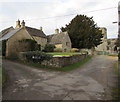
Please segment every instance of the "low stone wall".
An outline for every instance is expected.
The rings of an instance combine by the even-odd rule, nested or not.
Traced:
[[[64,55],[66,56],[60,55],[54,55],[53,58],[48,61],[46,61],[46,60],[41,63],[43,65],[54,67],[62,67],[72,64],[81,60],[85,58],[86,57],[88,56],[85,54],[80,55],[82,54],[76,54],[78,55]]]
[[[72,64],[81,60],[85,58],[86,56],[87,58],[87,54],[78,54],[74,55],[55,55],[49,60],[45,60],[40,63],[43,65],[54,67],[62,67]],[[27,58],[24,56],[23,55],[24,52],[20,52],[19,55],[19,59],[25,61],[27,61]]]

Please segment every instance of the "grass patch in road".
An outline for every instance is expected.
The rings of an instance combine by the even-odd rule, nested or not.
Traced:
[[[72,52],[74,53],[70,52],[71,53],[65,52],[50,52],[46,54],[57,55],[70,55],[81,54],[80,52]]]
[[[118,79],[115,87],[112,88],[112,96],[114,100],[120,100],[120,71],[118,70],[120,70],[118,66],[120,65],[120,62],[119,62],[115,64],[114,67],[114,72]]]
[[[61,71],[67,71],[75,69],[79,67],[85,63],[92,58],[90,57],[92,56],[89,56],[80,61],[67,66],[58,68],[51,67],[42,65],[38,63],[29,62],[25,62],[19,61],[19,62],[29,66],[31,66],[39,68],[52,70]]]

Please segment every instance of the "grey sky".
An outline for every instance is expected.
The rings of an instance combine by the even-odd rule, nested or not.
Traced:
[[[93,16],[94,21],[96,22],[98,26],[102,27],[106,27],[108,31],[108,37],[111,38],[116,38],[118,33],[118,28],[117,24],[112,24],[112,22],[117,21],[118,21],[118,13],[117,8],[113,8],[118,6],[118,1],[120,0],[25,0],[21,0],[21,2],[17,2],[16,0],[9,0],[9,3],[8,0],[0,0],[3,2],[0,2],[0,30],[1,30],[10,26],[11,26],[15,27],[15,23],[17,19],[20,19],[21,21],[24,19],[26,23],[26,26],[28,26],[39,29],[41,25],[43,27],[43,31],[47,34],[51,34],[54,33],[54,29],[59,28],[60,28],[66,24],[67,24],[78,14],[84,14],[90,17]],[[110,9],[93,12],[89,12],[89,11],[100,10],[98,9],[103,9],[106,8],[112,8]],[[69,16],[63,16],[65,15],[69,15]],[[71,14],[75,14],[74,15],[70,15]]]

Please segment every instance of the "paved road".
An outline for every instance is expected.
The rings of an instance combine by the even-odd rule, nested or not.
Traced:
[[[3,61],[3,65],[7,71],[9,76],[9,80],[7,84],[7,86],[3,91],[3,99],[6,100],[104,100],[111,99],[110,90],[110,89],[113,85],[114,76],[113,75],[113,64],[117,61],[117,57],[103,56],[94,56],[92,59],[85,64],[79,68],[72,71],[66,72],[51,71],[33,68],[23,65],[6,60]]]

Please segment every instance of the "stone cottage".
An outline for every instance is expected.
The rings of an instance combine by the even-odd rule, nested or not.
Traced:
[[[47,36],[48,40],[49,45],[50,44],[54,44],[56,48],[61,49],[63,53],[64,52],[70,52],[71,48],[71,41],[69,36],[67,32],[60,32],[59,34],[59,29],[56,29],[55,32],[55,34],[52,34]]]
[[[34,40],[39,44],[44,47],[47,43],[47,38],[43,31],[41,30],[43,29],[38,29],[25,26],[25,24],[24,19],[21,23],[20,25],[20,21],[18,21],[20,20],[16,21],[16,26],[15,28],[11,27],[8,28],[0,32],[1,33],[0,36],[0,41],[2,40],[6,40],[6,57],[9,57],[15,55],[13,56],[17,56],[19,51],[18,50],[19,45],[18,42],[19,40],[28,39],[32,39]]]
[[[21,47],[19,43],[20,40],[26,39],[30,39],[34,40],[39,44],[41,45],[41,49],[43,49],[46,44],[53,44],[57,47],[55,48],[61,48],[63,52],[70,52],[71,48],[71,41],[67,33],[68,32],[60,32],[60,34],[58,29],[57,28],[55,33],[56,34],[54,34],[47,36],[45,34],[42,30],[42,27],[40,27],[40,29],[33,28],[31,27],[25,26],[25,24],[24,19],[21,23],[20,20],[19,20],[17,21],[16,22],[16,26],[15,28],[11,27],[5,29],[0,32],[0,41],[5,40],[6,40],[6,57],[14,56],[18,56],[19,52],[22,51],[26,51],[24,50],[20,50],[23,49],[19,47]]]

